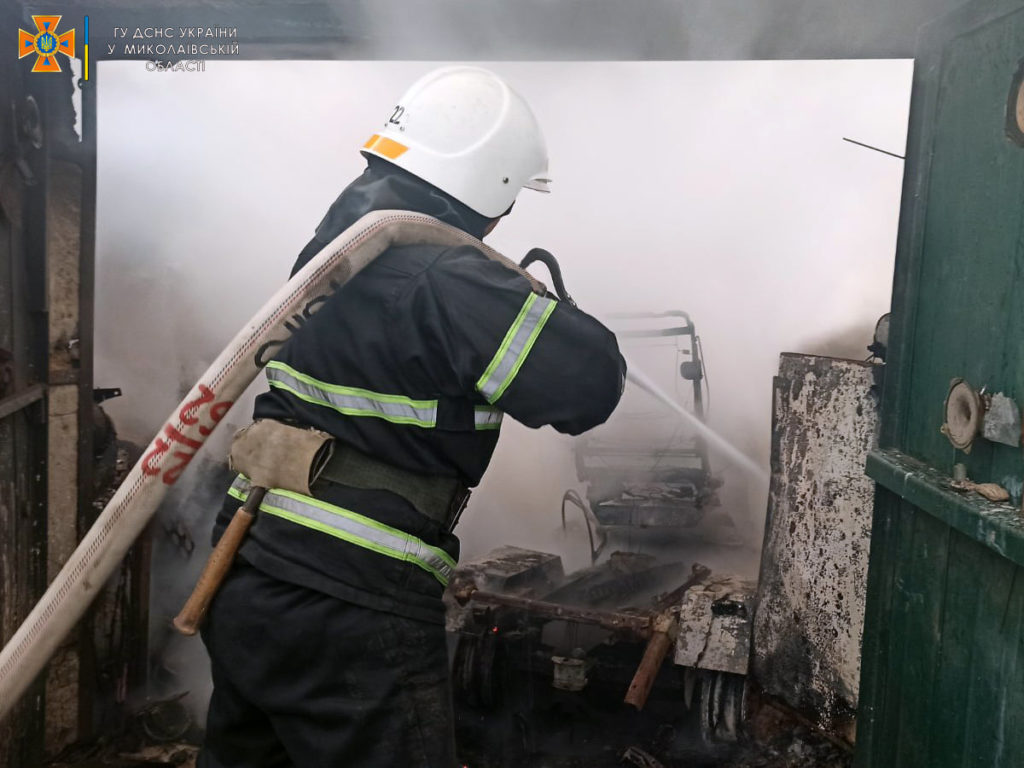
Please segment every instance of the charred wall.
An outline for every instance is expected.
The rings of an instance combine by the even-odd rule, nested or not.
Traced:
[[[753,673],[765,691],[804,713],[821,727],[848,737],[857,703],[874,485],[862,471],[869,451],[878,444],[878,393],[874,385],[881,366],[869,363],[805,355],[783,354],[774,386],[771,480],[754,631]]]
[[[75,132],[74,81],[66,60],[61,73],[32,73],[32,60],[18,60],[13,53],[0,59],[0,343],[0,641],[9,640],[77,542],[88,521],[88,510],[94,493],[92,450],[92,256],[95,170],[94,154]],[[44,749],[57,750],[90,731],[93,670],[87,623],[67,640],[53,663],[12,714],[0,724],[0,764],[13,767],[39,765]],[[0,12],[4,28],[12,31],[29,23],[20,5],[8,4]]]

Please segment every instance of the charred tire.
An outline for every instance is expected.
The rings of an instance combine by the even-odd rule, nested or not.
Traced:
[[[453,680],[454,694],[460,703],[472,708],[485,711],[493,710],[500,701],[500,684],[499,680],[501,651],[499,636],[494,632],[482,631],[477,633],[459,635],[453,666]]]
[[[746,676],[719,672],[704,672],[701,678],[698,711],[701,736],[705,744],[737,743],[742,739],[744,726],[747,716],[747,693]]]

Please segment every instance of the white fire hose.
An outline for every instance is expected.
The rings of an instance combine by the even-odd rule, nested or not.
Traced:
[[[285,284],[235,337],[170,416],[35,607],[0,653],[0,720],[15,705],[110,578],[163,499],[198,450],[272,355],[290,336],[297,321],[312,315],[335,291],[389,247],[406,244],[471,245],[517,271],[516,265],[468,234],[422,214],[392,210],[369,213],[336,238]],[[541,285],[527,275],[536,291]]]

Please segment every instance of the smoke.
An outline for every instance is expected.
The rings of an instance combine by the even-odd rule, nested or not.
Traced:
[[[711,386],[710,426],[765,468],[769,461],[772,380],[780,351],[811,351],[863,357],[876,319],[888,310],[903,163],[841,141],[844,135],[900,153],[905,142],[911,63],[906,61],[808,61],[800,62],[505,62],[491,65],[528,98],[546,132],[555,182],[550,196],[525,192],[488,242],[516,260],[532,246],[548,247],[560,260],[569,289],[582,308],[602,318],[616,311],[687,310],[702,338]],[[281,283],[331,201],[364,166],[357,149],[386,117],[400,92],[433,65],[413,62],[210,62],[203,73],[149,73],[141,63],[104,62],[100,68],[96,341],[96,385],[121,387],[125,394],[108,406],[122,436],[144,443],[229,339]],[[590,563],[585,534],[573,512],[567,535],[560,530],[559,503],[566,488],[578,488],[570,441],[548,429],[533,431],[507,422],[492,464],[459,528],[465,558],[504,544],[564,552],[567,569]],[[767,487],[734,471],[721,455],[712,464],[726,482],[720,494],[743,539],[760,542]],[[188,525],[195,540],[205,542],[222,486],[208,498],[192,497]],[[661,389],[674,390],[678,371],[671,354],[641,364]],[[194,576],[169,557],[159,585],[191,584]],[[218,486],[198,459],[186,477],[193,488]],[[251,400],[232,409],[234,424],[247,420]]]
[[[914,0],[895,3],[884,0],[814,0],[773,0],[769,3],[752,3],[747,0],[647,0],[639,10],[635,5],[604,0],[565,0],[556,4],[542,0],[521,0],[514,4],[491,0],[469,3],[447,0],[425,4],[391,0],[377,0],[371,7],[335,2],[332,9],[307,5],[296,8],[294,22],[322,32],[317,42],[324,54],[339,58],[423,60],[458,59],[597,61],[626,60],[712,60],[898,58],[913,55],[918,27],[963,4],[963,0]]]

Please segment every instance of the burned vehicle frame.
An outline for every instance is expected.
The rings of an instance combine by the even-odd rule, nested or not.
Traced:
[[[447,621],[453,656],[452,675],[462,759],[486,766],[523,765],[540,758],[600,760],[611,750],[617,760],[632,749],[636,755],[683,757],[697,749],[740,741],[747,708],[747,673],[755,583],[713,573],[701,564],[680,562],[675,552],[631,536],[637,531],[685,537],[717,503],[718,480],[711,474],[708,449],[698,432],[679,441],[678,429],[665,447],[656,446],[645,428],[638,443],[596,436],[579,440],[574,452],[578,479],[587,485],[585,498],[573,489],[564,494],[561,513],[564,529],[568,503],[581,509],[590,539],[591,566],[566,575],[559,555],[506,545],[459,566],[449,590]],[[615,315],[619,339],[670,339],[678,357],[673,373],[684,384],[694,418],[704,421],[706,374],[700,342],[688,313],[674,312]],[[638,551],[614,551],[602,558],[602,550],[625,533]]]
[[[453,655],[452,676],[461,758],[483,766],[529,765],[538,758],[599,760],[632,748],[673,760],[741,740],[747,713],[747,673],[755,583],[715,575],[701,564],[660,563],[651,555],[615,551],[602,563],[566,576],[559,556],[506,545],[460,567],[449,593],[448,628]]]
[[[605,438],[597,434],[579,440],[575,453],[577,478],[587,485],[587,501],[596,525],[602,528],[655,528],[665,530],[693,527],[703,519],[708,509],[718,505],[716,490],[722,484],[711,472],[707,445],[698,433],[685,444],[653,447],[648,443]],[[614,327],[620,340],[649,339],[672,339],[676,344],[678,380],[689,386],[693,416],[700,422],[706,417],[707,373],[700,338],[687,312],[676,310],[659,313],[634,313],[613,315]],[[563,501],[583,506],[570,492]],[[656,327],[667,320],[670,327]]]

